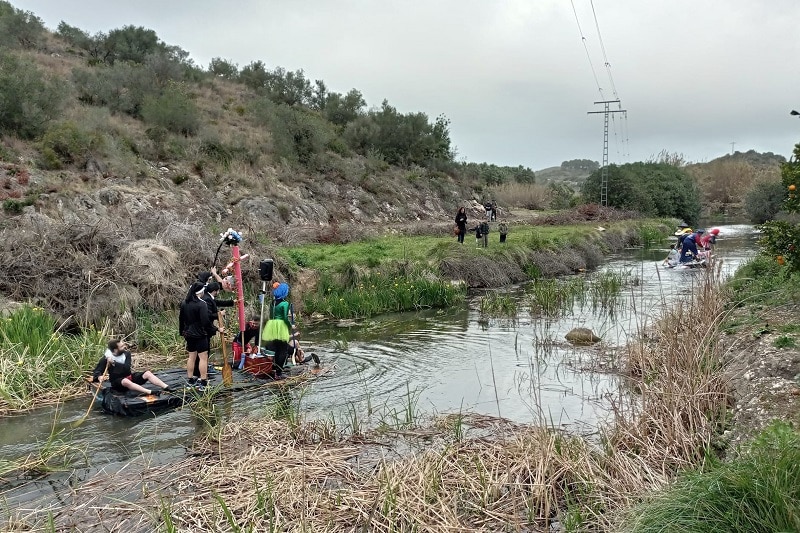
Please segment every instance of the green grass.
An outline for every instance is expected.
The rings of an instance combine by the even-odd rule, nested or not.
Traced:
[[[83,329],[80,334],[70,335],[58,332],[55,318],[41,308],[24,306],[2,319],[0,330],[0,409],[28,409],[37,405],[37,401],[52,396],[64,387],[75,385],[88,370],[93,368],[103,351],[106,343],[106,332],[91,327]]]
[[[448,281],[426,277],[422,273],[400,276],[382,272],[366,273],[356,281],[354,286],[339,284],[330,276],[324,277],[320,282],[317,292],[304,298],[304,310],[309,313],[317,312],[339,319],[345,318],[366,317],[387,312],[396,312],[436,307],[445,307],[463,301],[467,292],[463,285],[453,285]]]
[[[514,298],[506,294],[499,294],[492,291],[479,299],[479,307],[481,315],[486,316],[515,318],[517,314],[517,304]]]
[[[776,423],[760,435],[740,457],[729,462],[722,462],[712,459],[703,471],[687,473],[681,476],[673,486],[638,507],[630,518],[626,530],[635,533],[661,533],[667,531],[676,531],[696,533],[749,533],[758,531],[781,532],[800,531],[800,434],[787,424]]]
[[[797,346],[796,340],[792,336],[782,335],[778,337],[773,341],[773,346],[780,349],[785,348],[796,348]]]
[[[344,244],[309,244],[290,247],[283,250],[281,254],[285,257],[291,266],[314,269],[323,272],[340,271],[342,267],[350,263],[363,267],[375,268],[401,259],[418,264],[428,264],[444,255],[458,252],[479,255],[497,253],[496,232],[490,234],[490,247],[486,249],[459,245],[452,236],[389,236]],[[561,246],[578,243],[597,235],[596,222],[563,226],[529,226],[525,225],[513,226],[513,235],[502,249],[508,251],[538,249],[553,249]],[[628,221],[607,224],[607,232],[633,227],[639,227],[644,221]]]

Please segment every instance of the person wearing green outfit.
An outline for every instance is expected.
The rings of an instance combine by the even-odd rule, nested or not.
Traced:
[[[266,349],[274,353],[274,365],[275,379],[284,379],[283,370],[289,350],[289,342],[294,337],[293,326],[290,320],[290,305],[287,300],[289,292],[289,285],[281,282],[273,291],[274,301],[270,313],[270,318],[265,325],[262,337]]]

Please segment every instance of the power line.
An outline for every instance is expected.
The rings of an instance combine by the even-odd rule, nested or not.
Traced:
[[[586,37],[584,36],[573,0],[570,0],[583,45],[585,49],[588,61],[589,61],[590,67],[601,98],[605,99],[602,88],[600,84],[588,49]]]
[[[619,99],[613,79],[611,72],[611,66],[608,60],[602,37],[600,30],[599,23],[597,17],[595,8],[592,0],[590,2],[600,45],[604,61],[605,66],[609,79],[612,89],[614,98]]]

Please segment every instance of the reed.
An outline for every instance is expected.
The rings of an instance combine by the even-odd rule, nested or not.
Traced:
[[[348,276],[345,283],[340,283],[329,277],[322,278],[318,292],[304,297],[304,310],[309,313],[317,312],[339,319],[348,318],[367,317],[386,312],[395,312],[440,307],[448,307],[464,300],[466,293],[466,287],[427,275],[423,272],[409,273],[399,276],[390,273],[374,272],[354,277]]]
[[[516,318],[518,311],[516,300],[509,295],[505,294],[499,294],[494,291],[483,296],[479,300],[479,310],[481,315],[485,317],[499,317]]]
[[[88,369],[93,368],[104,348],[108,332],[90,327],[82,329],[78,334],[61,334],[55,318],[41,308],[30,306],[23,306],[2,319],[0,330],[0,414],[15,410],[25,410],[47,403],[55,403],[67,397],[78,395],[83,389],[80,378]]]

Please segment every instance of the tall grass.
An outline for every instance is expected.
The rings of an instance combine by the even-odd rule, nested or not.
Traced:
[[[779,423],[768,428],[737,458],[727,463],[711,459],[702,470],[683,474],[673,486],[651,498],[636,509],[629,518],[626,530],[636,533],[661,533],[667,524],[671,530],[698,533],[749,533],[757,531],[785,532],[800,531],[800,434],[787,424]]]
[[[68,394],[75,394],[79,389],[80,378],[88,370],[93,368],[103,351],[106,340],[106,331],[89,327],[74,335],[59,332],[55,318],[41,308],[30,306],[23,306],[2,319],[0,330],[0,412],[33,408],[43,401],[53,401],[65,392],[61,389],[68,389]]]
[[[304,310],[310,313],[317,312],[336,318],[346,318],[367,317],[382,313],[451,306],[464,300],[467,289],[462,285],[454,285],[448,281],[434,278],[417,273],[410,273],[404,276],[400,276],[382,272],[371,272],[357,278],[349,277],[347,285],[339,283],[331,277],[324,277],[320,282],[318,291],[304,299]]]

